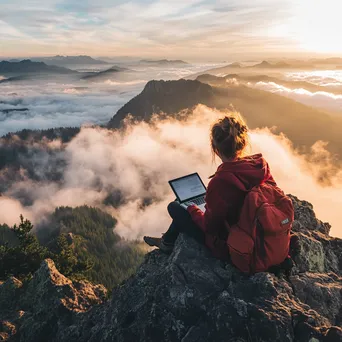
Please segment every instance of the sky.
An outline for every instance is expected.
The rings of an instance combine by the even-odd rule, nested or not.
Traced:
[[[0,0],[0,57],[13,57],[87,54],[94,56],[130,56],[158,58],[179,58],[191,60],[202,60],[225,61],[234,58],[252,58],[262,56],[287,56],[320,54],[325,55],[342,55],[342,47],[339,36],[342,31],[342,21],[340,17],[342,2],[338,0],[222,0],[215,1],[201,0],[134,0],[130,1],[114,0],[25,0]]]

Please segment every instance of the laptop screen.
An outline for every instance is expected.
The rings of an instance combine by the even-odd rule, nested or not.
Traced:
[[[197,197],[205,194],[206,193],[206,189],[197,173],[171,181],[170,180],[170,184],[176,194],[181,202],[185,201],[191,198]]]

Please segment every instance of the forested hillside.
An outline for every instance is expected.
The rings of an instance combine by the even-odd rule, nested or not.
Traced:
[[[57,208],[46,223],[40,226],[38,230],[33,229],[30,221],[22,219],[20,224],[11,228],[6,225],[0,226],[0,263],[1,269],[0,280],[4,280],[12,275],[22,280],[30,279],[31,275],[36,271],[42,261],[48,257],[54,260],[58,269],[73,279],[87,279],[104,285],[109,289],[117,285],[134,273],[138,265],[142,262],[144,253],[139,242],[133,242],[122,240],[113,230],[117,222],[113,217],[99,209],[86,206],[76,208],[64,207]]]
[[[93,261],[94,265],[86,274],[87,278],[95,282],[102,283],[109,289],[118,284],[132,274],[138,265],[142,262],[144,254],[140,246],[140,242],[133,242],[122,240],[120,236],[115,233],[116,219],[99,209],[86,206],[76,208],[64,207],[57,208],[51,217],[51,222],[48,227],[39,230],[38,236],[41,242],[46,245],[52,247],[57,237],[63,234],[68,234],[68,241],[72,245],[77,258],[84,261],[87,257]],[[46,235],[49,230],[51,232]]]

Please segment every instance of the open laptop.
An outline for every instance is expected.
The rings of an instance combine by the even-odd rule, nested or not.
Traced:
[[[184,204],[188,206],[192,204],[196,204],[201,211],[205,212],[205,200],[206,188],[198,173],[194,173],[172,180],[170,180],[169,183],[172,189],[176,196],[179,203]]]

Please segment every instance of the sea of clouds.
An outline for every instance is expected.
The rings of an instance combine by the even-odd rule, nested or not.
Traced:
[[[194,111],[192,115],[182,122],[172,119],[161,121],[156,121],[151,125],[143,122],[136,125],[129,125],[125,130],[113,131],[102,128],[85,127],[71,142],[63,146],[64,157],[67,162],[61,183],[45,181],[35,182],[28,178],[14,184],[0,198],[0,223],[15,224],[20,213],[37,223],[41,222],[55,207],[63,205],[76,206],[85,204],[98,206],[109,212],[118,219],[117,232],[127,239],[141,238],[145,234],[161,234],[166,230],[170,222],[166,209],[167,204],[175,198],[168,184],[168,180],[196,171],[200,174],[204,181],[208,183],[208,176],[214,172],[219,162],[213,164],[209,143],[209,132],[211,123],[224,114],[200,105]],[[313,203],[316,214],[319,218],[332,224],[331,235],[342,237],[342,228],[340,224],[342,217],[342,170],[338,170],[330,179],[329,186],[320,182],[319,176],[334,166],[323,142],[317,142],[309,154],[303,155],[294,149],[290,141],[283,135],[276,135],[268,129],[252,130],[250,136],[251,144],[250,153],[262,152],[269,163],[273,174],[280,187],[287,192]],[[125,201],[117,209],[102,203],[109,195],[119,191]],[[26,189],[30,189],[31,203],[25,207],[17,195]],[[52,146],[59,150],[62,143],[54,141]],[[145,199],[152,200],[146,205]]]
[[[51,78],[47,80],[27,79],[20,81],[0,83],[0,135],[25,129],[44,129],[58,127],[66,127],[97,124],[102,125],[106,124],[119,109],[132,98],[140,93],[148,81],[152,79],[178,79],[220,65],[212,63],[206,64],[201,64],[187,64],[181,67],[166,66],[160,67],[148,67],[140,65],[121,65],[129,68],[129,72],[110,75],[106,78],[90,81],[75,78],[75,76],[70,76]],[[19,111],[26,108],[26,111]],[[4,77],[0,76],[0,80]]]
[[[29,81],[0,84],[0,135],[26,128],[38,129],[65,126],[84,126],[78,135],[65,145],[58,140],[46,144],[56,153],[45,155],[41,153],[32,154],[32,161],[36,166],[36,173],[43,176],[50,165],[58,165],[57,159],[63,161],[62,181],[55,182],[46,180],[33,181],[22,168],[20,180],[10,185],[0,198],[0,223],[15,224],[21,213],[39,226],[57,206],[77,206],[85,204],[97,206],[109,212],[118,219],[117,232],[128,239],[140,238],[145,234],[160,234],[166,230],[170,221],[165,208],[174,197],[168,185],[168,180],[195,171],[199,172],[205,182],[215,170],[219,161],[213,164],[209,143],[210,124],[223,114],[200,105],[184,122],[173,120],[156,121],[152,126],[143,122],[120,131],[111,131],[104,128],[85,127],[89,124],[106,124],[119,108],[141,91],[149,79],[175,79],[208,69],[214,65],[188,65],[182,68],[137,68],[135,76],[125,80],[114,77],[94,82],[69,80]],[[304,155],[295,150],[289,140],[283,134],[277,135],[267,128],[250,132],[251,148],[250,153],[262,152],[269,163],[276,181],[285,191],[313,203],[318,218],[333,224],[332,235],[342,237],[342,213],[340,209],[342,202],[342,170],[336,170],[332,156],[326,151],[324,142],[317,142],[312,148],[311,153]],[[312,93],[304,89],[290,89],[275,83],[259,82],[253,86],[285,96],[308,105],[342,113],[342,96],[325,92]],[[322,86],[342,87],[342,75],[337,72],[310,72],[287,74],[287,78],[293,80],[303,80]],[[107,197],[119,193],[124,200],[118,208],[103,204]],[[28,111],[18,111],[6,112],[2,110],[28,107]],[[329,180],[322,183],[321,174],[329,175]],[[0,173],[0,180],[5,182],[5,176]]]
[[[342,114],[342,90],[340,95],[327,92],[323,91],[315,92],[311,92],[305,89],[301,88],[295,89],[291,89],[279,84],[272,82],[258,82],[252,86],[259,89],[267,91],[290,98],[296,101],[304,104],[310,106],[326,110],[332,112]]]

